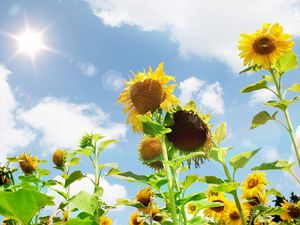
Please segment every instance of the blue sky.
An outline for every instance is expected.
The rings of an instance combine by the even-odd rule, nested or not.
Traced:
[[[242,11],[239,1],[232,0],[226,6],[216,1],[206,4],[202,1],[193,1],[188,5],[176,0],[171,7],[167,1],[146,1],[142,4],[139,0],[116,1],[88,0],[60,1],[56,0],[42,1],[10,1],[0,2],[0,32],[19,34],[24,31],[26,20],[31,28],[38,31],[48,27],[43,34],[43,42],[56,51],[41,51],[36,55],[34,67],[27,54],[21,54],[11,58],[18,48],[16,41],[4,35],[0,35],[0,62],[2,66],[0,82],[0,119],[2,138],[0,136],[1,160],[7,155],[16,155],[24,151],[46,158],[51,157],[51,152],[57,147],[75,147],[79,136],[86,131],[99,131],[120,141],[116,146],[105,153],[101,159],[104,163],[114,161],[119,162],[119,168],[124,171],[130,170],[138,173],[147,174],[152,172],[138,161],[137,147],[140,135],[132,133],[131,127],[124,124],[126,116],[122,114],[122,106],[115,104],[122,89],[122,80],[130,77],[130,72],[146,69],[150,66],[155,67],[161,62],[165,62],[165,71],[169,74],[175,76],[178,84],[175,94],[182,100],[192,97],[204,112],[214,112],[213,122],[217,123],[227,120],[229,133],[224,145],[236,146],[230,155],[262,147],[261,151],[245,170],[240,172],[236,178],[243,180],[251,168],[263,162],[278,159],[290,159],[292,152],[289,138],[282,128],[272,123],[254,130],[249,129],[252,117],[264,108],[261,103],[268,95],[263,92],[252,94],[240,94],[239,90],[244,86],[259,79],[259,75],[238,75],[241,63],[237,55],[236,43],[239,33],[253,31],[259,28],[263,22],[280,22],[290,32],[295,34],[296,47],[295,52],[299,54],[299,39],[300,31],[296,23],[300,18],[299,2],[291,0],[285,2],[275,1],[272,8],[264,12],[263,7],[270,0],[254,1]],[[275,187],[285,194],[293,190],[299,192],[299,188],[283,172],[267,172],[268,179],[273,182]],[[124,197],[132,198],[140,187],[108,178],[109,185],[120,184],[114,190],[118,192],[121,188]],[[222,177],[223,173],[215,163],[209,162],[200,169],[190,171],[201,175],[216,174]],[[125,224],[129,213],[133,209],[128,208],[112,213],[118,224]],[[290,107],[295,129],[300,124],[299,103]],[[295,70],[284,78],[287,85],[299,81],[299,70]],[[84,159],[81,170],[91,173],[91,168]],[[206,189],[204,185],[195,187],[193,191]],[[254,20],[245,15],[252,13]],[[51,168],[50,162],[46,167]]]

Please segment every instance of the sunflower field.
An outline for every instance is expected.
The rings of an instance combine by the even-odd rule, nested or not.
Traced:
[[[270,188],[270,183],[265,176],[271,170],[275,172],[285,171],[291,179],[300,185],[300,177],[293,172],[293,168],[300,168],[300,143],[296,137],[292,118],[289,113],[289,106],[297,103],[300,90],[300,82],[287,87],[284,80],[290,71],[298,67],[297,57],[293,50],[294,44],[291,34],[286,33],[280,23],[266,24],[253,33],[242,33],[237,44],[245,69],[239,73],[245,81],[250,76],[255,76],[257,81],[244,87],[240,92],[244,94],[264,89],[274,96],[264,104],[269,107],[269,111],[258,112],[252,119],[251,129],[270,123],[277,123],[289,136],[296,158],[294,162],[284,159],[259,164],[247,172],[248,176],[241,180],[237,178],[250,160],[255,161],[260,148],[245,152],[237,151],[231,146],[224,146],[223,142],[228,136],[226,121],[219,124],[212,124],[213,114],[205,114],[192,99],[186,104],[181,104],[174,92],[178,85],[174,76],[165,74],[164,63],[144,71],[132,72],[131,78],[125,82],[125,87],[119,96],[118,103],[123,105],[123,113],[127,115],[126,121],[140,138],[137,149],[140,163],[136,167],[148,166],[152,170],[152,174],[141,174],[134,171],[124,171],[115,163],[101,162],[101,157],[108,147],[118,141],[104,137],[105,133],[87,133],[81,139],[77,149],[55,149],[51,160],[44,160],[25,152],[17,156],[8,157],[6,162],[0,163],[0,214],[3,219],[2,225],[53,225],[57,224],[74,225],[112,225],[115,219],[109,216],[110,211],[120,206],[133,208],[133,213],[121,224],[138,225],[259,225],[285,225],[300,224],[300,194],[295,192],[285,196],[274,188]],[[115,205],[109,205],[103,199],[103,188],[100,184],[103,177],[113,177],[124,182],[136,183],[136,195],[131,199],[119,199]],[[71,195],[70,184],[84,178],[88,178],[93,185],[93,193],[82,191],[75,195]],[[202,165],[212,160],[222,173],[203,176],[201,172]],[[50,189],[62,198],[53,214],[45,215],[45,207],[54,205],[54,197],[47,194]],[[77,169],[82,158],[86,159],[94,172],[92,177],[86,175],[86,171]],[[52,164],[54,170],[60,174],[62,180],[50,179],[51,171],[42,168],[42,164]],[[196,184],[201,185],[204,191],[191,189]],[[229,157],[231,150],[235,154]]]

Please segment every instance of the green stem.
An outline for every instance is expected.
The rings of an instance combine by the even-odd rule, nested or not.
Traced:
[[[168,181],[168,185],[169,199],[167,202],[171,211],[171,213],[174,225],[179,225],[178,222],[177,214],[176,209],[174,193],[174,178],[172,175],[170,167],[168,163],[168,155],[165,142],[165,137],[164,135],[161,139],[162,145],[162,150],[164,161],[164,166]]]
[[[183,204],[181,207],[181,214],[179,215],[182,219],[183,220],[183,224],[186,225],[187,223],[187,218],[185,210],[185,206]],[[179,177],[177,179],[176,175],[176,171],[175,170],[171,171],[173,172],[173,176],[175,179],[175,183],[177,192],[180,192],[179,181],[178,183]],[[181,197],[182,200],[184,197],[184,192],[182,192]]]
[[[247,225],[242,208],[242,207],[237,194],[237,191],[236,190],[232,192],[235,202],[236,206],[240,213],[241,217],[241,218],[243,225]],[[223,163],[222,163],[224,170],[228,180],[230,181],[228,182],[232,182],[234,181],[231,176],[228,168],[225,162]]]
[[[287,124],[288,131],[292,140],[293,145],[296,155],[299,167],[300,167],[300,154],[297,147],[296,138],[294,132],[294,131],[290,117],[287,109],[286,109],[282,111],[284,112],[284,114]],[[278,96],[280,101],[283,101],[284,99],[284,98],[281,92],[281,88],[280,84],[277,79],[275,74],[272,70],[270,71],[274,81]]]
[[[98,187],[99,187],[99,178],[98,161],[98,152],[96,142],[95,143],[94,147],[93,145],[94,151],[94,158],[93,162],[94,170],[94,182],[95,188]],[[98,223],[99,219],[99,203],[98,201],[98,206],[97,206],[94,216],[94,218]]]

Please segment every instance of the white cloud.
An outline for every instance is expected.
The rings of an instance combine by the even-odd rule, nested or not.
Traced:
[[[103,189],[104,190],[103,195],[101,198],[106,204],[110,205],[114,205],[117,201],[119,198],[126,199],[127,197],[127,191],[125,187],[121,185],[117,184],[111,184],[106,180],[102,177],[100,180],[100,185]],[[83,179],[76,181],[70,185],[70,195],[71,197],[77,194],[81,191],[84,191],[89,193],[92,194],[94,190],[94,184],[87,178],[83,178]],[[63,197],[53,190],[49,189],[47,194],[55,197],[54,202],[55,202],[55,206],[48,207],[47,209],[53,211],[57,208],[60,203],[60,202],[64,201]],[[56,185],[51,188],[61,191],[63,191],[63,189],[60,185]],[[64,182],[61,176],[56,176],[54,179],[60,182]],[[115,209],[115,210],[119,211],[123,209],[125,207],[121,206],[120,206]],[[94,175],[92,174],[87,174],[87,175],[90,179],[94,179]]]
[[[7,81],[10,71],[6,69],[6,67],[0,64],[0,135],[0,161],[3,161],[7,155],[12,153],[19,148],[27,146],[35,137],[32,131],[25,127],[18,124],[16,119],[15,114],[18,108],[18,104],[10,87]]]
[[[97,106],[93,104],[76,104],[63,100],[52,97],[47,97],[31,109],[25,111],[20,114],[20,118],[26,123],[42,134],[41,144],[48,149],[53,150],[58,147],[62,148],[75,147],[77,146],[81,137],[85,133],[101,133],[110,138],[121,139],[125,138],[126,129],[125,124],[110,122],[109,115],[104,112]]]
[[[250,101],[249,100],[250,104],[250,105],[255,106],[257,104],[261,104],[267,102],[269,100],[274,99],[274,94],[269,90],[265,89],[261,89],[261,90],[256,91],[251,94]]]
[[[108,70],[107,72],[103,74],[102,79],[102,83],[104,88],[108,90],[117,91],[123,90],[122,89],[124,85],[124,79],[122,73],[121,73],[117,71],[112,70]]]
[[[223,96],[223,90],[219,82],[216,82],[212,84],[207,84],[206,82],[195,77],[191,77],[179,83],[179,88],[181,92],[179,97],[180,101],[184,104],[189,101],[193,99],[196,101],[202,111],[204,107],[204,109],[209,112],[221,115],[224,113],[224,104],[222,96]]]
[[[278,150],[278,149],[275,148],[271,146],[267,146],[266,148],[262,150],[264,155],[264,159],[268,162],[272,162],[276,160],[280,159],[280,154]]]
[[[171,2],[167,0],[151,0],[146,1],[134,0],[86,0],[89,4],[93,14],[100,18],[104,24],[114,27],[119,27],[125,24],[137,27],[146,31],[157,31],[170,32],[170,39],[179,44],[179,48],[180,54],[186,56],[193,55],[197,55],[204,58],[215,58],[230,65],[237,72],[241,67],[241,63],[238,55],[237,44],[240,32],[253,32],[260,27],[265,22],[279,22],[284,25],[286,31],[293,33],[298,37],[300,34],[300,29],[299,25],[300,19],[299,0],[254,0],[250,1],[230,0],[226,1],[214,0],[207,1],[191,0],[187,3],[186,1],[174,0]]]
[[[95,66],[96,65],[91,64],[93,63],[87,62],[81,62],[77,64],[77,66],[80,70],[82,74],[86,76],[91,77],[95,76],[97,74],[97,70]]]

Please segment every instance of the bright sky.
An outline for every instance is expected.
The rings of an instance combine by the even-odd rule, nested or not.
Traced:
[[[238,75],[241,65],[236,47],[240,32],[251,32],[261,27],[263,22],[280,22],[287,32],[295,34],[296,47],[295,51],[299,55],[300,17],[300,0],[288,0],[220,1],[216,0],[210,1],[191,0],[188,5],[185,1],[175,0],[172,4],[166,0],[141,1],[137,0],[63,0],[40,1],[28,0],[26,1],[1,1],[0,8],[0,160],[25,151],[50,160],[51,152],[56,148],[75,147],[80,136],[85,132],[98,132],[121,141],[101,157],[102,162],[117,162],[122,171],[131,171],[141,174],[149,174],[151,171],[139,162],[137,148],[140,136],[132,133],[130,126],[125,125],[126,116],[122,114],[122,106],[116,104],[118,96],[123,87],[123,79],[128,79],[130,72],[146,69],[150,66],[155,67],[163,60],[167,74],[175,76],[178,84],[176,95],[183,103],[193,97],[202,111],[215,113],[213,120],[216,123],[227,120],[229,131],[228,137],[224,144],[235,147],[231,154],[262,148],[259,154],[249,164],[245,170],[238,173],[237,178],[242,181],[251,168],[264,162],[279,159],[292,159],[292,151],[289,137],[282,128],[272,123],[250,131],[251,120],[254,115],[265,108],[260,104],[271,96],[265,92],[257,92],[253,94],[240,94],[239,90],[244,86],[259,79],[259,75]],[[109,192],[104,195],[108,202],[114,197],[132,198],[140,187],[135,184],[128,184],[115,179],[108,178],[103,184]],[[299,192],[300,188],[286,175],[281,172],[276,171],[266,173],[274,187],[287,194],[291,191]],[[213,175],[224,176],[219,166],[210,162],[191,172],[203,175]],[[111,214],[115,221],[114,225],[126,225],[131,208],[124,208]],[[299,103],[290,107],[295,129],[300,124]],[[26,39],[18,40],[28,27],[36,35],[38,46]],[[300,81],[299,69],[284,77],[286,84]],[[91,173],[91,167],[84,161],[81,170]],[[74,193],[87,184],[84,181],[74,186]],[[194,192],[206,189],[203,185],[194,188]],[[300,138],[300,126],[297,134]],[[32,48],[26,49],[29,43]],[[51,168],[50,162],[46,167]]]

